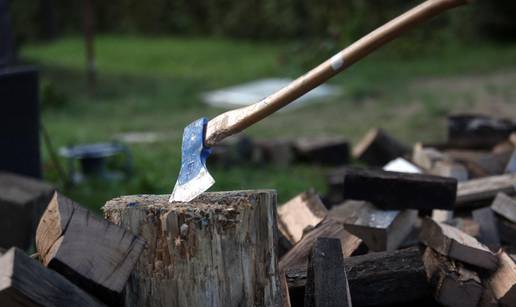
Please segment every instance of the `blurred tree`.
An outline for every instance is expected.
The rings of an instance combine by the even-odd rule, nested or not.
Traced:
[[[193,1],[184,0],[93,0],[97,30],[100,32],[121,33],[156,34],[216,35],[257,39],[280,39],[285,38],[335,40],[340,41],[340,45],[353,41],[393,17],[424,0],[386,0],[382,1],[364,0],[200,0]],[[439,44],[448,36],[464,39],[467,32],[490,39],[516,39],[516,0],[501,0],[495,1],[479,0],[473,2],[470,7],[452,12],[439,18],[429,26],[418,29],[411,37],[428,44],[432,39],[437,39]],[[34,11],[34,3],[41,3],[48,19],[52,19],[50,8],[54,5],[57,33],[76,32],[81,31],[80,19],[82,12],[77,7],[77,1],[61,0],[17,0],[12,2],[13,10],[13,17],[16,33],[23,37],[30,39],[37,37],[41,23]]]
[[[42,35],[43,39],[52,39],[56,37],[57,33],[57,23],[55,11],[55,0],[40,0],[41,23]]]
[[[91,95],[95,94],[96,90],[96,66],[94,44],[93,14],[92,0],[83,0],[83,10],[84,18],[83,16],[84,28],[85,50],[86,61],[87,81],[89,90]]]
[[[475,15],[476,25],[481,33],[497,40],[512,40],[516,39],[516,1],[512,0],[499,0],[495,1],[479,1],[475,4],[478,8]]]

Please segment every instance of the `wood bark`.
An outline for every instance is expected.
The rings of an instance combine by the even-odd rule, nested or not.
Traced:
[[[276,245],[277,241],[276,200],[276,192],[269,190],[245,191],[205,193],[189,203],[168,203],[168,195],[145,195],[125,196],[111,200],[104,207],[105,216],[111,221],[143,237],[148,243],[132,274],[127,287],[126,306],[276,306],[281,304],[280,274],[277,263]]]
[[[498,193],[496,197],[491,206],[492,210],[494,211],[508,220],[516,224],[516,200],[515,200],[504,193]]]
[[[315,243],[309,258],[307,273],[307,279],[305,289],[305,300],[304,307],[351,307],[351,300],[349,292],[349,287],[344,266],[340,240],[333,238],[318,238]]]
[[[36,233],[36,247],[43,264],[63,275],[69,280],[106,303],[112,305],[120,304],[122,297],[122,292],[132,270],[136,263],[145,243],[142,239],[137,237],[128,231],[99,217],[95,216],[86,209],[69,199],[56,192],[42,217]]]
[[[405,210],[401,211],[391,210],[379,210],[370,203],[362,201],[348,201],[340,205],[333,207],[328,215],[343,224],[346,230],[363,240],[364,242],[371,251],[377,251],[394,250],[398,248],[406,238],[412,230],[417,218],[417,210]]]
[[[426,279],[425,272],[418,247],[411,248],[389,252],[370,253],[365,255],[344,258],[344,264],[348,279],[353,306],[363,306],[394,305],[398,306],[403,303],[431,297],[431,291]],[[307,273],[306,266],[300,266],[290,267],[286,272],[289,285],[291,292],[300,290],[305,286]]]
[[[73,306],[76,307],[97,307],[106,306],[99,302],[75,285],[59,274],[51,270],[44,267],[39,263],[25,254],[19,248],[12,248],[0,257],[0,302],[2,306],[13,307],[21,306],[32,307],[46,306],[65,307]]]
[[[461,208],[479,207],[490,203],[499,192],[503,192],[509,195],[516,193],[514,187],[516,184],[516,173],[512,174],[507,174],[476,179],[465,181],[458,184],[457,192],[456,207]]]
[[[316,138],[304,138],[295,140],[293,146],[296,159],[301,162],[321,164],[322,165],[340,165],[349,163],[350,153],[349,145],[348,141],[340,137],[320,137]]]
[[[291,242],[296,243],[302,238],[304,230],[308,227],[314,227],[327,216],[327,210],[317,194],[312,191],[308,191],[297,196],[287,202],[278,208],[278,228]]]
[[[433,249],[443,255],[473,265],[490,270],[494,270],[497,268],[498,258],[486,246],[480,243],[473,237],[452,226],[436,222],[428,218],[424,219],[422,229],[420,235],[420,240],[427,246]]]
[[[364,200],[372,203],[377,207],[381,209],[442,209],[453,210],[455,201],[457,185],[457,180],[453,178],[449,178],[427,175],[392,172],[377,170],[367,170],[351,168],[344,168],[331,173],[328,178],[329,184],[330,194],[339,194],[342,199]]]
[[[430,248],[426,248],[423,257],[423,261],[428,279],[433,289],[435,299],[442,304],[450,307],[477,306],[481,298],[483,291],[480,278],[477,273],[466,268],[462,264],[437,253]]]
[[[409,147],[403,144],[389,135],[384,131],[380,129],[371,129],[360,142],[353,147],[353,157],[372,166],[382,166],[392,160],[405,155],[410,151]]]
[[[499,266],[498,270],[491,275],[488,280],[488,284],[492,291],[495,297],[499,302],[503,306],[512,307],[516,306],[516,263],[506,252],[502,252],[498,254],[499,262]]]
[[[0,247],[7,248],[14,246],[27,250],[33,246],[35,234],[38,222],[41,216],[52,196],[54,189],[52,186],[32,178],[8,173],[0,172]]]

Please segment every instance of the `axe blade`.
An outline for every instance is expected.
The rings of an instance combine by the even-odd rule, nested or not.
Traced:
[[[216,182],[209,173],[206,167],[206,160],[212,150],[205,146],[204,142],[206,130],[206,126],[208,121],[206,118],[202,118],[188,125],[184,130],[182,142],[182,148],[181,167],[177,181],[170,197],[169,202],[187,202],[192,200],[210,188]]]

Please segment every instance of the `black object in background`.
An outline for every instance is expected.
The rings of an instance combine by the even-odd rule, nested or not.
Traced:
[[[6,171],[37,178],[42,178],[39,135],[40,117],[38,95],[38,71],[30,67],[0,70],[0,171]]]
[[[13,35],[11,25],[8,2],[7,0],[0,0],[0,68],[5,66],[12,65],[15,60],[15,53],[13,41]]]

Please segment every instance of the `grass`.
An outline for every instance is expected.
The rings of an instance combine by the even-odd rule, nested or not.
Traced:
[[[93,96],[88,95],[84,71],[83,43],[79,37],[69,37],[52,43],[27,45],[20,51],[24,60],[38,64],[42,68],[43,90],[43,121],[56,147],[72,144],[109,141],[119,133],[137,131],[153,131],[167,134],[167,141],[148,144],[131,145],[134,162],[134,173],[127,181],[109,183],[92,181],[71,188],[65,192],[81,203],[97,209],[106,201],[119,195],[139,193],[169,193],[178,173],[181,130],[190,122],[202,116],[212,117],[224,111],[203,105],[199,97],[204,91],[264,77],[295,77],[306,69],[302,63],[318,61],[319,53],[314,49],[292,52],[292,42],[278,43],[236,41],[213,38],[150,38],[119,36],[98,36],[96,42],[98,80],[97,93]],[[380,126],[406,142],[439,140],[444,138],[444,118],[450,112],[481,110],[487,102],[481,99],[494,97],[508,106],[516,95],[514,87],[489,76],[510,73],[516,69],[516,46],[498,46],[486,45],[474,48],[453,46],[427,52],[423,49],[416,55],[397,55],[395,43],[353,67],[330,82],[342,88],[342,95],[328,102],[278,114],[250,128],[246,133],[258,138],[277,138],[327,134],[344,135],[354,142],[371,127]],[[324,194],[324,175],[327,169],[308,165],[296,165],[289,167],[247,165],[228,169],[209,168],[217,181],[213,190],[276,188],[280,203],[311,186]],[[56,170],[45,152],[45,178],[59,185]],[[455,87],[453,82],[460,82],[462,87]]]

